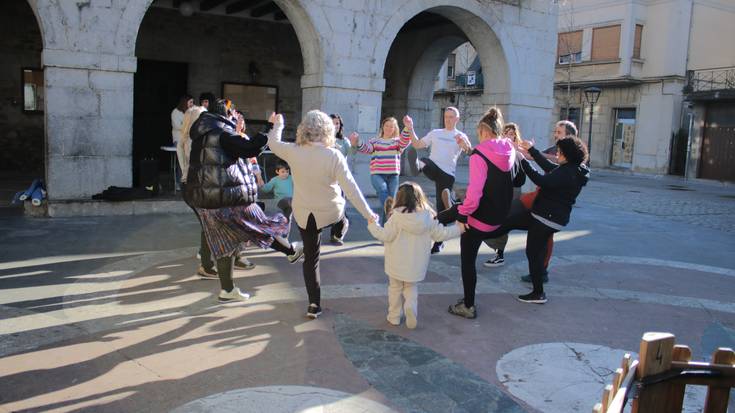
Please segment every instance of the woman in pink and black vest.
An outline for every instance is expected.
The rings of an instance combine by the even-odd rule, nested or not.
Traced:
[[[446,224],[456,220],[466,225],[467,229],[461,237],[461,269],[464,292],[464,297],[449,307],[449,313],[471,319],[476,317],[475,292],[477,279],[476,262],[479,248],[484,240],[499,236],[498,230],[507,217],[513,197],[513,188],[522,186],[525,181],[525,176],[516,159],[516,153],[512,141],[502,136],[503,124],[502,114],[498,108],[492,108],[484,114],[478,125],[477,132],[479,143],[474,149],[469,160],[469,181],[465,201],[439,214],[439,221]]]

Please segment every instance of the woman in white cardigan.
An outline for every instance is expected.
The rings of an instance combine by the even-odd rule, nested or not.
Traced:
[[[377,216],[371,210],[348,168],[346,160],[340,151],[335,149],[334,124],[327,114],[317,110],[312,110],[306,114],[297,129],[296,143],[285,143],[280,140],[285,120],[282,115],[273,113],[269,119],[273,126],[268,135],[268,145],[274,154],[288,163],[292,172],[294,187],[292,202],[294,218],[299,229],[304,246],[303,274],[309,300],[306,316],[315,319],[321,314],[320,297],[320,274],[319,267],[321,230],[345,219],[345,200],[342,196],[342,191],[366,220],[376,220]]]

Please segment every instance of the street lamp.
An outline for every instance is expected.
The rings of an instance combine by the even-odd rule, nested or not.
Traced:
[[[585,98],[587,102],[590,106],[590,120],[589,124],[588,145],[588,151],[590,158],[590,164],[591,162],[591,150],[592,128],[593,114],[594,106],[597,102],[601,93],[601,89],[597,87],[588,87],[584,89]]]

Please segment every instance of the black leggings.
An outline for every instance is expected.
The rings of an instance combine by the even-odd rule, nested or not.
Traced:
[[[320,305],[320,268],[319,264],[320,258],[320,248],[322,228],[318,228],[314,216],[310,213],[308,217],[306,229],[299,227],[304,249],[303,275],[308,298],[310,304]],[[346,228],[346,216],[339,221],[331,225],[333,229],[337,227],[342,229]]]
[[[222,289],[228,292],[234,288],[234,284],[232,278],[234,262],[237,254],[220,258],[216,260],[216,264],[218,275]],[[274,239],[270,246],[273,249],[286,255],[293,255],[295,252],[291,245],[287,246],[283,244],[278,239]]]
[[[215,263],[213,262],[210,249],[207,243],[204,231],[202,226],[200,233],[200,243],[199,252],[201,264],[205,269],[210,270],[215,266]],[[202,223],[198,213],[197,213],[196,209],[187,203],[187,204],[197,217],[201,227]],[[186,183],[182,183],[183,188],[185,188]]]
[[[533,292],[538,293],[543,293],[543,284],[542,280],[545,270],[544,263],[547,251],[549,238],[558,231],[533,218],[530,211],[523,211],[507,218],[504,224],[494,231],[488,232],[483,232],[470,227],[460,238],[461,256],[461,269],[464,292],[464,300],[466,307],[474,306],[477,279],[476,262],[479,248],[483,240],[502,236],[515,229],[527,230],[526,254],[529,265],[529,271],[533,284]],[[457,204],[451,208],[438,214],[437,218],[439,222],[446,225],[457,219]]]
[[[446,173],[431,160],[428,158],[421,158],[421,160],[425,165],[422,169],[423,174],[435,183],[437,212],[445,210],[448,206],[444,205],[442,199],[441,194],[444,189],[452,190],[455,181],[455,177]]]
[[[514,229],[526,230],[527,234],[526,247],[525,251],[529,267],[529,272],[532,280],[534,293],[543,293],[543,276],[546,272],[546,266],[545,266],[549,242],[553,234],[559,231],[544,224],[533,217],[529,209],[508,217],[503,225],[498,230],[502,235]]]
[[[321,228],[317,228],[315,217],[310,213],[308,217],[306,229],[299,227],[304,249],[304,261],[302,266],[305,285],[307,290],[308,300],[310,304],[320,305],[320,271],[319,267],[321,234]]]

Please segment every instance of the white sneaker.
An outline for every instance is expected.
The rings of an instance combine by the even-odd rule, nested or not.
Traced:
[[[296,242],[292,243],[292,248],[293,248],[295,252],[291,255],[287,255],[287,258],[291,264],[293,264],[297,262],[304,254],[303,250],[304,248],[302,243],[300,242]]]
[[[224,303],[240,301],[244,301],[248,300],[251,296],[246,292],[242,292],[238,287],[234,287],[232,291],[228,292],[222,289],[219,294],[218,299],[220,303]]]
[[[415,315],[412,310],[412,309],[409,308],[405,310],[405,318],[406,327],[410,329],[415,329],[417,326],[417,319]]]

